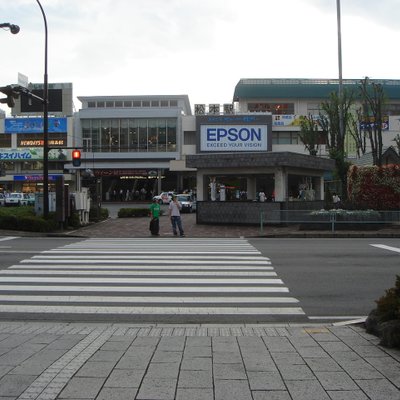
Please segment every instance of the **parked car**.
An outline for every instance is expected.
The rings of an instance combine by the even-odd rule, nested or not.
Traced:
[[[32,198],[30,194],[24,193],[20,193],[14,192],[5,197],[5,200],[4,205],[7,206],[19,206],[34,205],[34,197]]]
[[[187,213],[195,212],[196,210],[196,202],[194,198],[189,194],[179,194],[175,196],[177,196],[177,200],[182,204],[182,207],[181,212],[189,212]]]
[[[161,194],[153,197],[153,199],[156,199],[159,203],[160,204],[169,204],[174,194],[173,192],[162,192]]]
[[[35,195],[32,193],[24,193],[24,199],[22,203],[22,205],[30,206],[34,206],[35,204]]]
[[[18,206],[22,205],[23,198],[23,194],[21,193],[10,193],[5,199],[5,206]]]

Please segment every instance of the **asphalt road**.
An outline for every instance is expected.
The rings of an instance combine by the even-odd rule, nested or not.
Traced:
[[[304,310],[309,318],[355,316],[366,316],[375,306],[375,301],[384,294],[385,290],[394,286],[396,277],[400,272],[400,253],[372,246],[370,244],[382,244],[394,247],[400,251],[400,239],[359,239],[355,238],[337,239],[298,239],[282,238],[280,239],[251,239],[251,243],[266,256],[270,258],[277,273],[288,287],[293,296],[300,300],[300,305]]]
[[[299,305],[304,311],[309,320],[339,320],[356,318],[366,316],[375,305],[374,301],[384,294],[385,290],[394,286],[396,274],[400,274],[400,250],[394,251],[371,245],[378,244],[400,249],[400,239],[273,239],[257,238],[248,241],[261,252],[263,256],[270,258],[272,265],[278,276],[288,288],[291,295],[300,301]],[[0,269],[4,269],[19,262],[24,259],[28,259],[42,251],[82,241],[78,238],[27,238],[22,237],[9,240],[0,240]]]

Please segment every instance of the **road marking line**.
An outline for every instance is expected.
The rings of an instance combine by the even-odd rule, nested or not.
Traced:
[[[254,277],[277,276],[275,272],[268,271],[266,272],[226,271],[173,271],[169,270],[159,271],[140,271],[128,270],[122,271],[110,270],[104,270],[100,271],[94,270],[44,270],[36,269],[34,270],[14,269],[12,270],[0,270],[0,275],[63,275],[93,275],[97,276],[106,275],[116,276],[120,275],[129,276],[127,275],[136,276],[146,275],[167,276],[191,276],[195,277],[197,276],[230,277],[243,277],[243,279],[247,279],[249,277]]]
[[[197,297],[173,296],[175,297],[153,296],[130,297],[122,296],[81,296],[77,295],[73,296],[29,295],[0,295],[0,300],[9,303],[16,301],[53,302],[80,302],[85,303],[89,302],[110,303],[195,303],[236,303],[253,303],[257,304],[280,303],[299,303],[297,299],[290,297],[204,297]]]
[[[203,293],[259,293],[285,293],[289,292],[288,288],[284,287],[254,286],[217,286],[213,287],[201,286],[190,286],[186,287],[178,286],[98,286],[70,286],[38,285],[0,285],[0,293],[6,291],[21,291],[28,292],[32,291],[57,292],[100,292],[103,294],[107,292],[155,293],[157,296],[160,292],[169,293],[177,293],[181,292],[188,293],[196,292]]]
[[[308,316],[308,319],[313,320],[351,320],[365,318],[362,316]]]
[[[113,258],[101,259],[94,258],[88,259],[77,259],[83,264],[131,264],[133,265],[138,264],[152,264],[163,265],[161,264],[169,265],[182,264],[189,265],[187,264],[195,265],[200,264],[198,265],[206,264],[210,265],[229,264],[240,264],[244,266],[244,267],[249,265],[249,262],[239,261],[202,260],[158,260],[156,261],[151,259],[143,260],[137,260],[129,258],[127,259],[120,259],[118,256],[118,259]],[[65,259],[61,257],[57,259],[35,258],[21,260],[21,263],[26,264],[45,263],[49,264],[54,262],[68,264],[76,264],[77,261],[74,259]],[[260,265],[271,265],[267,262],[262,260],[256,261],[251,261],[251,264]]]
[[[400,248],[389,246],[381,244],[370,244],[371,246],[387,250],[400,253]]]
[[[242,279],[232,279],[222,278],[204,279],[200,278],[196,279],[176,278],[139,278],[99,278],[93,277],[87,278],[79,277],[75,278],[39,277],[13,277],[3,276],[0,282],[11,282],[16,283],[20,282],[27,283],[25,282],[52,283],[88,283],[92,284],[97,283],[124,284],[150,284],[154,285],[167,283],[170,284],[193,284],[191,283],[200,284],[227,284],[231,285],[234,284],[238,285],[243,284],[247,285],[252,284],[262,285],[271,284],[273,285],[278,284],[283,284],[282,279],[246,279],[245,281]]]
[[[16,239],[20,238],[19,237],[9,236],[7,237],[2,237],[1,236],[0,241],[6,241]]]
[[[190,264],[169,266],[171,265],[162,266],[158,262],[153,265],[148,265],[144,266],[140,265],[107,265],[79,264],[75,263],[66,265],[66,264],[32,264],[25,263],[18,265],[13,265],[8,268],[14,270],[22,269],[27,270],[31,269],[34,270],[39,269],[43,270],[47,269],[52,270],[60,270],[58,269],[67,270],[115,270],[160,271],[176,271],[180,270],[189,271],[225,271],[223,270],[230,271],[236,270],[249,272],[254,271],[264,271],[273,270],[274,268],[270,266],[253,265],[249,266],[245,265],[197,265],[191,268]]]
[[[305,315],[304,311],[300,308],[296,307],[281,307],[277,308],[271,307],[250,308],[242,307],[130,307],[120,307],[116,306],[112,307],[92,306],[68,306],[58,305],[54,306],[36,305],[0,305],[0,312],[41,313],[52,313],[91,314],[114,314],[137,315],[147,314],[154,315],[221,315],[219,314],[229,315]]]

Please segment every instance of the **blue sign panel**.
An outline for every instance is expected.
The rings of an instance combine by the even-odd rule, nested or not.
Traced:
[[[43,118],[5,118],[5,133],[43,133]],[[67,118],[60,118],[50,117],[48,121],[48,133],[67,133]]]

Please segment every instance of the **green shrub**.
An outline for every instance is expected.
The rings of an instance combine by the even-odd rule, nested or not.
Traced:
[[[376,301],[377,305],[377,313],[381,322],[397,319],[400,319],[400,276],[397,276],[395,287],[386,290],[386,294]]]
[[[58,227],[56,222],[54,218],[44,219],[44,218],[32,215],[24,215],[20,216],[12,215],[0,215],[0,225],[2,229],[17,230],[23,231],[38,232],[50,232],[55,231]]]
[[[69,216],[68,221],[68,225],[73,228],[78,228],[81,226],[79,217],[79,213],[75,211]]]
[[[97,207],[91,207],[89,214],[89,221],[94,222],[102,221],[108,218],[109,216],[109,212],[107,208],[100,208],[100,214]]]
[[[121,208],[118,213],[118,217],[121,218],[141,217],[145,217],[149,216],[149,212],[150,212],[148,208]]]

